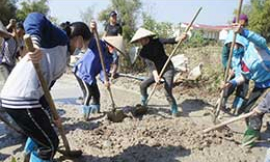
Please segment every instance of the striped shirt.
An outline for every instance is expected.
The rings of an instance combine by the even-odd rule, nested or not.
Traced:
[[[4,42],[3,40],[1,47],[2,45],[1,53],[0,51],[1,64],[4,64],[8,66],[9,71],[11,71],[14,67],[16,63],[16,57],[17,47],[17,43],[15,39],[14,38],[10,38],[8,39],[4,39]]]

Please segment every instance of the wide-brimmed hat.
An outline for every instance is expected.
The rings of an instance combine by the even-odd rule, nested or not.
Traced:
[[[0,20],[0,31],[1,31],[8,34],[8,32],[6,28],[2,23]]]
[[[119,35],[120,36],[107,36],[103,38],[105,42],[111,46],[114,46],[112,47],[117,48],[115,49],[123,54],[127,53],[125,51],[125,49],[123,37]]]
[[[155,36],[156,34],[148,30],[143,28],[139,28],[134,35],[130,42],[131,43],[137,42],[139,40],[146,37]]]

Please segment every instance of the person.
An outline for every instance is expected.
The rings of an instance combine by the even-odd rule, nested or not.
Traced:
[[[241,74],[241,60],[244,54],[245,48],[247,46],[248,42],[244,37],[238,34],[237,35],[234,49],[231,63],[229,76],[231,79]],[[229,97],[236,89],[235,98],[232,107],[234,110],[235,114],[237,114],[241,113],[240,107],[243,105],[246,96],[248,92],[248,89],[249,83],[247,80],[245,83],[239,86],[235,87],[229,87],[231,88],[225,90],[224,100],[222,104],[222,108],[226,109],[226,104]],[[222,52],[222,65],[226,71],[228,59],[232,42],[233,40],[234,33],[231,29],[225,41]],[[246,27],[248,23],[248,18],[246,15],[242,14],[240,16],[240,24],[244,27]],[[234,18],[233,23],[235,23],[236,19],[237,18]]]
[[[131,41],[131,43],[138,42],[142,45],[142,48],[139,54],[139,56],[143,58],[145,61],[151,72],[151,76],[147,79],[142,82],[140,86],[141,98],[141,105],[146,106],[146,102],[148,97],[147,90],[147,89],[151,84],[160,82],[161,78],[159,78],[159,75],[164,65],[168,58],[166,54],[164,49],[163,44],[173,44],[177,43],[177,41],[181,39],[185,39],[188,35],[184,34],[179,38],[161,39],[162,38],[158,39],[153,38],[156,34],[144,28],[139,28],[136,32]],[[175,72],[174,66],[173,65],[171,61],[170,61],[162,77],[165,81],[165,95],[171,107],[171,112],[173,116],[178,116],[178,107],[175,98],[174,98],[172,93],[173,83],[173,79]]]
[[[4,38],[1,46],[0,61],[0,90],[2,89],[5,83],[5,82],[13,68],[15,67],[16,61],[16,54],[17,48],[16,33],[15,35],[16,29],[15,31],[16,25],[16,20],[15,22],[12,18],[7,26],[8,30],[4,27],[2,23],[0,21],[0,37]]]
[[[112,36],[117,36],[122,35],[122,27],[117,21],[117,13],[115,11],[111,11],[109,15],[109,22],[105,27],[105,32],[103,37]],[[108,45],[109,51],[113,56],[113,60],[111,73],[110,73],[112,78],[116,78],[118,68],[119,64],[119,56],[117,50],[113,47]]]
[[[18,47],[17,52],[16,58],[18,59],[23,57],[26,53],[26,50],[23,38],[24,34],[25,36],[25,31],[23,26],[23,22],[17,22],[16,28],[17,36]]]
[[[25,147],[25,153],[30,156],[30,162],[50,162],[52,161],[58,147],[59,141],[57,134],[51,124],[50,116],[46,110],[48,103],[44,97],[44,93],[38,80],[36,72],[32,63],[39,63],[44,77],[49,88],[64,72],[67,64],[68,52],[72,54],[76,48],[81,48],[82,44],[82,40],[85,36],[84,29],[86,25],[81,22],[76,22],[69,25],[64,31],[54,25],[41,13],[34,12],[29,14],[24,21],[24,27],[26,34],[30,34],[35,50],[34,52],[28,52],[14,68],[6,82],[2,90],[1,97],[1,105],[23,131],[29,137]],[[61,121],[54,121],[55,125]]]
[[[96,77],[99,73],[100,74],[100,78],[106,86],[109,86],[109,82],[108,80],[104,80],[104,73],[105,73],[102,68],[99,53],[97,46],[96,41],[92,35],[91,33],[91,40],[89,36],[89,40],[84,43],[85,45],[83,49],[82,48],[81,53],[85,53],[82,56],[75,65],[74,68],[74,73],[83,92],[83,100],[82,111],[84,119],[87,120],[89,117],[91,113],[100,112],[100,94],[97,83]],[[112,62],[112,57],[107,51],[106,45],[104,41],[100,41],[101,46],[105,64],[106,68],[106,73],[108,73],[110,69],[110,66]],[[91,26],[91,30],[96,30],[96,23],[92,21]]]
[[[245,51],[244,55],[241,61],[241,74],[228,82],[223,88],[227,88],[232,86],[235,87],[242,84],[247,80],[251,80],[254,81],[255,85],[248,99],[241,108],[246,112],[249,112],[260,97],[270,86],[270,72],[269,74],[270,68],[270,51],[267,46],[266,39],[254,32],[242,27],[241,24],[237,24],[236,31],[239,34],[244,37],[248,40],[248,44]],[[262,123],[263,114],[254,116],[247,119],[248,128],[245,132],[242,143],[242,146],[246,147],[250,147],[254,146],[255,142],[259,137],[261,127]]]

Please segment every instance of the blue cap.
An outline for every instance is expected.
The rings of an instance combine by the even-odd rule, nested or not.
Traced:
[[[110,17],[115,16],[118,14],[114,11],[111,11],[109,15]]]

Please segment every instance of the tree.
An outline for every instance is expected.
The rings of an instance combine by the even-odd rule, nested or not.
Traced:
[[[41,0],[35,1],[27,0],[22,2],[19,4],[23,7],[17,11],[17,19],[22,21],[26,18],[29,13],[34,12],[39,12],[45,14],[43,15],[47,15],[49,11],[49,8],[47,4],[47,0]]]
[[[17,9],[15,5],[16,1],[14,0],[0,0],[0,20],[1,20],[3,24],[7,25],[10,19],[15,18],[16,14],[16,9]]]
[[[140,11],[142,4],[140,1],[141,0],[111,0],[111,2],[112,4],[106,9],[102,11],[99,15],[99,21],[102,21],[107,22],[109,18],[109,13],[113,10],[115,10],[118,14],[119,20],[122,22],[123,26],[123,37],[128,40],[132,40],[131,39],[133,35],[136,30],[136,27],[137,19],[140,13]]]
[[[143,13],[143,27],[149,30],[154,32],[160,37],[164,38],[171,37],[173,34],[173,24],[168,22],[158,22],[152,18],[149,14],[145,13]]]
[[[93,11],[93,7],[91,6],[92,7],[88,7],[84,12],[83,10],[80,14],[82,21],[86,23],[86,24],[90,24],[90,22],[93,18],[93,14],[94,12]]]

